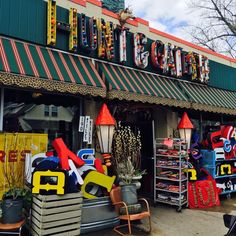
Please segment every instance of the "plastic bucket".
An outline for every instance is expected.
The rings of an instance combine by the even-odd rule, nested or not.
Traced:
[[[121,195],[122,199],[125,203],[129,205],[134,204],[136,204],[138,201],[137,197],[137,193],[136,186],[132,184],[133,185],[123,185],[121,188]]]
[[[7,224],[17,223],[18,222],[22,220],[22,216],[23,200],[21,199],[14,200],[10,199],[6,199],[2,201],[2,223]]]

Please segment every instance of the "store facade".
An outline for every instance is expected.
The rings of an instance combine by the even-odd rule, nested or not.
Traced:
[[[119,16],[101,7],[101,2],[94,0],[42,1],[32,2],[24,0],[16,1],[2,1],[0,12],[1,22],[6,22],[0,26],[0,51],[1,117],[1,131],[8,132],[25,132],[48,133],[50,150],[50,142],[57,137],[62,137],[70,148],[75,152],[82,147],[95,146],[95,143],[83,142],[83,136],[78,132],[80,116],[89,116],[94,120],[97,115],[102,103],[106,102],[116,120],[131,126],[134,130],[141,129],[142,143],[142,159],[143,169],[148,169],[147,182],[152,179],[153,159],[153,137],[175,137],[178,121],[185,110],[202,135],[205,126],[217,123],[236,124],[236,84],[235,80],[236,70],[236,64],[235,60],[189,43],[149,27],[149,22],[139,18],[134,20],[128,19],[124,27],[120,26]],[[153,194],[151,185],[142,190],[148,194]]]

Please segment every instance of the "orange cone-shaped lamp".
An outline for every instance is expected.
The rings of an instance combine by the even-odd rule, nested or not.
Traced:
[[[185,111],[179,123],[177,128],[178,128],[180,134],[180,138],[185,139],[187,143],[187,147],[188,149],[190,148],[191,136],[192,130],[194,127],[188,116],[186,112]]]
[[[110,113],[108,109],[106,104],[103,104],[101,109],[99,113],[95,123],[97,131],[98,138],[101,152],[106,166],[110,166],[111,164],[110,158],[111,156],[112,146],[112,142],[115,126],[115,120]]]

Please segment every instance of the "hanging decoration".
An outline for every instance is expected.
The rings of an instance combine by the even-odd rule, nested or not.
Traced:
[[[109,60],[113,60],[115,56],[114,53],[114,27],[112,22],[105,22],[105,20],[103,19],[98,19],[97,22],[98,35],[97,39],[98,49],[98,57],[101,58],[105,58]]]
[[[161,41],[157,40],[155,41],[151,44],[151,59],[152,65],[156,68],[163,70],[164,58],[164,52],[165,48],[163,43]]]
[[[136,66],[143,69],[147,67],[148,63],[148,59],[149,53],[148,51],[143,51],[145,50],[145,46],[147,42],[147,38],[144,34],[140,33],[135,33],[133,37],[134,43],[134,62]]]

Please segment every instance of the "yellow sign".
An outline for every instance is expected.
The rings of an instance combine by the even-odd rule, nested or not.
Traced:
[[[2,197],[3,193],[9,189],[9,187],[19,187],[23,186],[24,174],[24,165],[25,155],[31,152],[32,156],[38,153],[45,152],[47,151],[48,138],[48,134],[22,133],[1,133],[0,136],[0,200]]]
[[[91,198],[96,198],[96,196],[91,194],[87,192],[86,193],[86,188],[87,184],[92,183],[99,186],[106,188],[108,192],[110,192],[113,184],[116,178],[115,176],[109,177],[111,176],[107,176],[96,171],[90,171],[86,176],[84,180],[84,184],[81,186],[81,190],[83,193],[84,198],[93,199]]]
[[[52,190],[56,190],[57,192],[57,194],[64,194],[65,180],[65,173],[61,171],[62,172],[57,171],[53,171],[47,170],[49,171],[38,171],[34,172],[33,177],[33,184],[32,193],[35,194],[39,194],[40,192],[40,190],[48,190],[46,191]],[[45,184],[41,184],[41,177],[46,177],[44,176],[52,177],[56,177],[57,179],[57,184],[51,184],[47,183]]]

